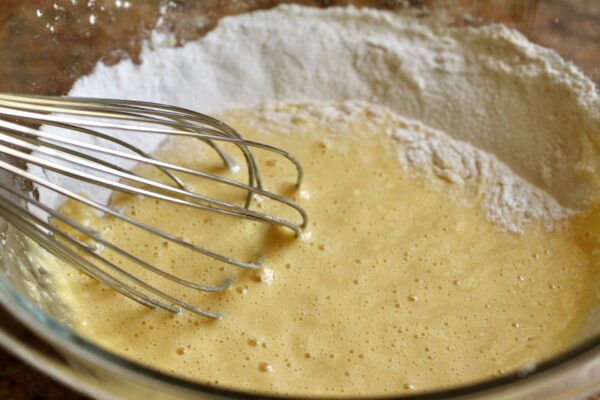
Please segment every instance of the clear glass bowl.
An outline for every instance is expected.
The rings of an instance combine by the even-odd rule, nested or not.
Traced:
[[[4,2],[0,6],[0,91],[43,94],[65,94],[77,78],[90,72],[97,62],[114,63],[128,56],[137,61],[142,42],[154,27],[174,32],[181,43],[198,38],[214,27],[220,17],[275,6],[279,0],[193,1],[172,1],[161,3],[139,0],[67,0],[50,2],[30,0],[23,2]],[[6,234],[6,224],[0,221],[3,247],[0,252],[0,299],[5,309],[0,311],[0,343],[22,359],[53,377],[95,398],[160,399],[187,398],[257,398],[251,394],[205,386],[152,370],[103,350],[71,330],[60,303],[56,298],[42,266],[36,265],[25,256],[26,246],[19,234]],[[494,20],[515,27],[537,42],[553,48],[584,70],[596,83],[600,82],[600,3],[583,0],[467,0],[445,1],[359,0],[355,1],[305,0],[299,3],[320,7],[349,4],[390,9],[415,6],[425,14],[442,8],[454,16],[457,24],[483,24]],[[566,351],[542,363],[524,368],[512,374],[475,384],[414,396],[421,399],[473,398],[507,399],[542,398],[580,398],[600,392],[600,327],[581,341],[574,344]],[[30,189],[0,171],[0,178],[25,191]]]

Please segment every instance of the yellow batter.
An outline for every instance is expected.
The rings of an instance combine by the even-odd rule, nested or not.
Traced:
[[[383,132],[398,122],[371,123],[368,113],[347,125],[344,132],[333,132],[316,119],[295,121],[291,132],[278,135],[278,125],[246,111],[235,111],[224,118],[247,137],[288,149],[301,160],[307,176],[301,192],[292,190],[293,170],[284,160],[257,152],[268,189],[294,197],[310,213],[309,240],[294,240],[289,233],[269,226],[168,205],[149,199],[118,197],[112,202],[127,213],[208,248],[248,261],[260,253],[273,274],[273,281],[252,273],[240,273],[232,287],[223,294],[206,294],[168,284],[150,275],[139,275],[198,306],[225,314],[225,319],[217,322],[186,313],[182,317],[144,308],[71,269],[61,268],[56,278],[79,331],[114,352],[169,373],[221,386],[261,392],[312,395],[373,395],[437,389],[488,378],[557,353],[576,338],[598,298],[594,286],[598,273],[590,256],[593,243],[581,244],[590,233],[578,228],[578,221],[566,221],[552,233],[534,220],[520,236],[488,222],[475,194],[462,193],[445,181],[435,183],[409,176],[398,164],[393,143]],[[196,282],[215,283],[237,270],[130,228],[110,217],[100,217],[84,208],[67,202],[61,211],[89,226],[153,264]],[[222,172],[219,160],[202,145],[187,141],[169,149],[170,156],[204,171]],[[231,192],[185,177],[186,181],[203,192],[234,200]],[[127,261],[105,251],[117,263],[138,273]],[[261,206],[275,213],[283,211],[264,201]]]

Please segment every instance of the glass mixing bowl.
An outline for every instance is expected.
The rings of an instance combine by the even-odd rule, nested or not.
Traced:
[[[0,6],[0,91],[43,94],[65,94],[77,78],[90,72],[98,60],[110,64],[129,56],[137,61],[142,42],[152,28],[174,32],[180,43],[198,38],[214,27],[221,16],[276,6],[279,0],[193,1],[170,1],[162,3],[140,0],[65,0],[61,1],[27,0],[19,2],[3,2]],[[105,351],[71,330],[64,310],[56,297],[43,267],[34,263],[26,254],[27,245],[18,234],[7,230],[6,222],[0,221],[2,244],[0,251],[0,299],[5,310],[0,310],[0,343],[23,360],[75,389],[97,398],[158,399],[189,398],[257,398],[255,395],[203,385],[158,372]],[[584,0],[460,0],[450,1],[356,0],[351,4],[389,9],[415,7],[425,14],[442,8],[454,16],[456,23],[476,25],[496,21],[515,27],[537,42],[553,48],[584,70],[596,83],[600,82],[600,3]],[[561,354],[539,364],[527,366],[509,375],[444,391],[420,394],[414,398],[428,399],[485,397],[490,399],[561,398],[584,398],[600,391],[600,326]],[[347,4],[347,1],[325,0],[300,0],[303,4],[322,7]],[[27,192],[29,187],[0,171],[0,178]]]

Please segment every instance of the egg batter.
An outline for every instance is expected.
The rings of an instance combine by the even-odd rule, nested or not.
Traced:
[[[78,204],[66,202],[60,210],[147,261],[194,282],[217,283],[225,277],[235,275],[234,285],[222,294],[207,294],[172,285],[144,271],[105,249],[103,255],[155,285],[197,306],[225,314],[224,321],[214,321],[186,313],[181,316],[147,309],[66,266],[53,271],[61,296],[71,311],[74,327],[83,335],[118,354],[157,369],[209,384],[258,392],[294,395],[376,395],[439,389],[489,378],[556,354],[577,338],[597,300],[598,269],[593,259],[589,232],[578,218],[563,219],[551,230],[541,221],[531,220],[518,235],[488,220],[479,193],[462,189],[446,180],[431,181],[400,167],[395,140],[384,132],[407,128],[393,118],[374,123],[367,111],[345,125],[342,132],[317,118],[292,120],[286,133],[280,134],[281,125],[250,110],[236,110],[222,117],[246,137],[290,150],[305,167],[305,182],[300,190],[293,189],[293,168],[284,160],[256,151],[268,190],[295,198],[308,212],[310,238],[296,239],[289,232],[272,226],[173,206],[148,198],[114,196],[111,204],[125,213],[212,250],[244,260],[263,258],[267,269],[259,273],[240,271],[130,227],[109,216],[100,216]],[[200,170],[226,174],[219,159],[202,144],[186,140],[168,144],[160,152],[163,157]],[[243,194],[187,176],[184,181],[200,193],[239,202]],[[258,204],[265,210],[296,218],[265,199]],[[158,177],[157,171],[141,167],[138,172]]]

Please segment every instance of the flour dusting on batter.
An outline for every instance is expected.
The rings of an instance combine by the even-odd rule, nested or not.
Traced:
[[[552,196],[518,176],[495,156],[480,150],[463,141],[453,139],[443,132],[426,126],[419,122],[398,116],[384,107],[358,102],[345,102],[340,104],[300,104],[296,107],[285,104],[278,106],[276,102],[256,109],[260,120],[272,122],[280,127],[280,132],[284,134],[299,121],[315,118],[326,126],[336,127],[340,132],[344,132],[351,122],[357,119],[366,119],[371,127],[389,120],[402,127],[386,130],[387,134],[394,138],[397,146],[397,155],[400,163],[407,171],[446,181],[461,187],[465,192],[480,194],[488,218],[502,227],[517,233],[523,233],[523,226],[530,220],[540,220],[551,230],[555,223],[574,213],[574,211],[560,205]]]

